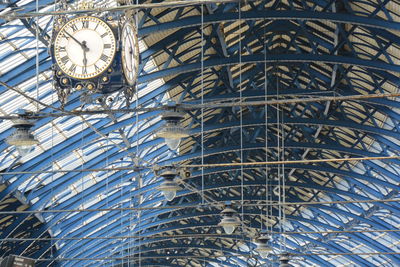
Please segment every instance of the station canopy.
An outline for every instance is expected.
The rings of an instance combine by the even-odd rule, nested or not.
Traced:
[[[139,75],[133,98],[128,104],[122,91],[100,96],[74,91],[63,106],[53,85],[52,60],[50,54],[53,22],[57,17],[49,13],[63,9],[61,3],[44,0],[3,0],[0,6],[0,258],[12,254],[35,259],[39,266],[278,266],[281,254],[287,252],[292,266],[400,266],[400,196],[399,143],[400,1],[356,0],[307,0],[189,1],[138,1],[131,15],[137,23],[140,55]],[[39,142],[27,155],[21,156],[15,147],[5,142],[15,129],[13,119],[22,108],[35,118],[31,132]],[[156,134],[165,124],[162,116],[168,108],[180,109],[184,116],[181,122],[188,134],[174,151]],[[175,181],[179,188],[174,199],[168,202],[159,188],[163,181],[160,172],[166,167],[174,167],[178,173]],[[226,234],[220,224],[222,211],[229,205],[236,211],[237,226],[233,234]],[[265,260],[257,251],[259,232],[268,232],[271,251]],[[95,8],[111,8],[119,6],[113,1],[96,1]],[[116,17],[124,12],[113,10],[91,15],[109,14]],[[22,16],[42,11],[42,16]],[[71,18],[82,14],[71,12]]]

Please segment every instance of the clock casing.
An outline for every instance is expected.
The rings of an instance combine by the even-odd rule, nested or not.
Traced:
[[[64,24],[56,36],[54,42],[54,55],[56,63],[62,72],[71,78],[85,80],[94,78],[100,75],[110,67],[114,59],[117,50],[116,43],[116,39],[112,29],[107,23],[97,17],[89,16],[82,16],[73,19]]]
[[[122,29],[121,40],[122,46],[121,50],[122,56],[122,63],[124,75],[126,81],[129,85],[133,86],[136,82],[138,73],[139,58],[139,48],[137,36],[137,31],[135,26],[133,22],[129,20],[125,22],[125,23]]]
[[[136,87],[137,72],[139,59],[139,53],[136,28],[134,27],[132,15],[112,16],[106,14],[100,18],[93,15],[73,16],[68,15],[60,16],[54,21],[52,39],[49,51],[52,58],[52,64],[54,86],[63,107],[68,101],[68,96],[75,91],[81,91],[81,99],[88,103],[93,100],[101,98],[118,91],[122,91],[128,104],[133,97]],[[131,26],[124,27],[129,22]],[[123,47],[128,47],[124,52]]]

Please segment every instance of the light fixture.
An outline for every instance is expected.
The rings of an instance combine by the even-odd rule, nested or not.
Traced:
[[[166,122],[156,134],[159,137],[164,138],[166,145],[172,150],[177,150],[180,144],[182,138],[188,137],[189,135],[188,131],[179,122],[184,118],[184,114],[180,112],[174,111],[167,111],[162,115],[162,119]]]
[[[173,168],[168,167],[166,168],[161,170],[159,174],[164,180],[158,188],[163,194],[165,198],[169,201],[171,201],[175,198],[176,194],[177,191],[181,189],[178,184],[174,181],[175,177],[178,175],[175,169]]]
[[[259,254],[261,258],[266,259],[271,251],[272,251],[272,249],[268,244],[270,237],[269,235],[265,233],[261,233],[259,237],[256,240],[257,244],[257,248],[255,249]]]
[[[236,227],[240,225],[240,223],[241,223],[239,219],[236,215],[236,212],[232,207],[228,206],[221,212],[221,214],[223,217],[218,225],[219,226],[223,227],[224,230],[226,234],[231,234],[235,231]]]
[[[285,252],[281,254],[279,258],[280,263],[279,267],[290,267],[291,265],[289,263],[290,258],[289,257],[289,253]]]
[[[20,118],[13,121],[13,126],[15,130],[12,135],[6,138],[6,142],[10,145],[15,146],[18,152],[22,157],[28,154],[32,150],[33,146],[39,143],[37,139],[31,134],[30,129],[34,124],[33,121],[27,119],[22,115],[20,115]]]

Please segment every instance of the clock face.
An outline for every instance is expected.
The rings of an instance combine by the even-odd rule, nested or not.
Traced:
[[[108,69],[113,61],[116,51],[116,42],[114,34],[106,22],[98,18],[90,16],[81,16],[73,19],[67,22],[58,32],[54,42],[54,55],[57,63],[60,68],[66,75],[78,79],[88,79],[93,78],[101,74]]]
[[[126,80],[129,85],[134,85],[136,81],[138,73],[138,66],[139,62],[138,58],[139,54],[139,49],[137,36],[137,32],[135,27],[132,23],[128,22],[124,25],[122,32],[122,62],[124,75]]]

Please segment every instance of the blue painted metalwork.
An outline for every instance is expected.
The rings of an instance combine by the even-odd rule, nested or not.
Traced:
[[[274,20],[281,20],[285,21],[289,20],[310,21],[319,21],[324,22],[328,20],[335,23],[340,23],[357,25],[374,28],[398,30],[400,29],[400,23],[398,22],[360,16],[356,16],[349,14],[343,14],[331,12],[325,12],[307,11],[303,10],[299,11],[293,10],[264,10],[260,11],[241,12],[241,20],[259,20],[263,19]],[[164,23],[158,23],[158,24],[142,28],[139,34],[143,36],[156,33],[160,31],[165,31],[177,28],[200,26],[202,21],[201,16],[191,16],[178,20],[180,21],[172,21]],[[214,14],[208,14],[204,16],[203,21],[204,24],[211,24],[231,22],[237,21],[239,17],[237,13],[224,13],[223,17],[219,12]]]
[[[387,71],[400,72],[400,67],[395,65],[377,61],[366,60],[358,58],[340,56],[326,55],[302,54],[284,54],[280,55],[276,54],[268,54],[266,61],[262,60],[264,56],[263,54],[254,54],[256,55],[242,56],[240,61],[244,64],[259,63],[264,63],[273,64],[277,62],[284,63],[295,63],[299,64],[310,63],[323,64],[321,63],[330,64],[350,64],[355,66]],[[196,63],[192,63],[185,65],[158,71],[150,74],[143,75],[137,80],[141,83],[149,82],[149,81],[167,76],[198,70],[201,68],[201,62]],[[232,56],[228,58],[212,58],[203,62],[203,66],[207,68],[230,65],[234,65],[238,64],[240,59],[239,56]]]
[[[353,1],[264,1],[243,3],[239,24],[238,3],[206,5],[203,10],[203,46],[201,46],[201,6],[155,10],[147,9],[139,12],[139,34],[147,46],[141,54],[139,85],[140,98],[134,106],[151,107],[159,105],[169,98],[190,104],[199,104],[203,93],[203,101],[239,101],[239,95],[248,100],[259,100],[280,98],[383,93],[397,93],[399,65],[396,56],[400,41],[397,31],[400,27],[390,2],[363,2],[364,10]],[[265,200],[265,168],[230,167],[204,168],[205,196],[216,202],[233,201],[241,212],[240,177],[244,177],[244,200],[255,205],[243,207],[246,230],[233,236],[221,236],[217,226],[221,207],[183,207],[201,204],[202,173],[198,168],[190,169],[192,176],[180,182],[182,189],[173,201],[166,202],[156,188],[160,183],[151,168],[114,171],[9,174],[1,176],[6,185],[0,189],[1,204],[17,197],[26,204],[25,210],[112,209],[116,210],[45,213],[41,215],[16,214],[4,222],[1,233],[2,239],[22,235],[39,239],[15,243],[4,241],[1,253],[5,256],[9,251],[38,258],[61,257],[91,257],[91,261],[54,261],[66,266],[79,265],[98,266],[101,256],[116,259],[102,261],[103,266],[125,266],[139,261],[139,256],[154,255],[162,258],[142,259],[141,266],[188,266],[206,263],[220,265],[221,259],[226,266],[245,266],[265,263],[254,252],[253,235],[264,226],[260,216],[266,210],[259,202]],[[55,168],[66,169],[104,168],[178,164],[199,164],[203,153],[205,163],[222,163],[242,161],[264,161],[267,141],[268,160],[277,160],[277,122],[285,125],[285,158],[290,160],[361,156],[368,157],[399,155],[400,112],[397,99],[300,103],[281,105],[279,121],[275,106],[244,107],[242,126],[239,108],[205,109],[204,141],[201,137],[201,109],[189,110],[184,122],[192,134],[182,142],[179,153],[170,152],[154,134],[162,124],[158,119],[159,111],[136,114],[81,118],[72,116],[39,119],[33,129],[43,144],[29,160],[19,159],[3,140],[13,131],[4,121],[0,129],[0,161],[4,166],[3,171],[18,172],[50,171]],[[400,265],[398,254],[365,258],[359,255],[347,255],[334,258],[319,255],[318,251],[331,253],[364,252],[400,252],[390,241],[400,237],[399,232],[377,233],[353,232],[358,229],[395,230],[400,207],[397,202],[356,203],[360,201],[391,199],[399,195],[399,159],[394,160],[285,165],[287,202],[335,201],[329,204],[296,205],[286,211],[286,228],[304,233],[288,235],[285,249],[291,253],[313,252],[298,263],[302,266],[314,264],[335,266],[352,262],[356,266]],[[36,94],[36,87],[32,80],[36,74],[36,57],[23,57],[36,49],[28,46],[34,39],[36,20],[11,21],[0,20],[0,62],[6,62],[21,56],[12,69],[0,70],[0,80],[21,88],[32,96]],[[38,55],[40,78],[39,99],[58,108],[60,104],[54,98],[48,75],[51,65],[45,45],[52,24],[49,18],[40,31],[41,42]],[[7,104],[17,102],[30,105],[24,98],[2,87],[0,107],[5,115],[15,110]],[[86,108],[77,92],[68,101],[65,110]],[[278,186],[276,165],[268,169],[270,190]],[[117,92],[107,100],[110,108],[125,108]],[[278,231],[279,213],[275,206],[270,219],[274,229]],[[241,247],[246,257],[221,258],[219,252],[235,254]],[[276,254],[280,251],[279,236],[274,236],[272,245]],[[39,238],[51,236],[62,239],[49,242]],[[20,203],[8,204],[8,210],[16,210]],[[195,234],[215,234],[207,240]],[[324,235],[321,230],[344,231]],[[24,9],[31,12],[36,7],[28,4]],[[50,7],[53,2],[41,1],[41,5]],[[40,222],[31,228],[32,218]],[[174,254],[182,256],[178,260],[168,256]],[[42,108],[43,112],[52,112],[51,108]],[[201,63],[201,48],[205,53]],[[244,146],[239,144],[242,135]],[[194,236],[181,238],[182,234]],[[190,259],[194,255],[203,257]]]

